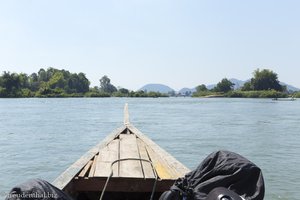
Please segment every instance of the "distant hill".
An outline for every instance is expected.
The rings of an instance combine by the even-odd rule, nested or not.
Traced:
[[[206,89],[210,90],[214,88],[217,84],[210,84],[205,86],[208,88]]]
[[[141,90],[149,92],[151,91],[155,92],[158,92],[166,94],[175,90],[168,86],[163,84],[147,84],[140,89]],[[249,79],[244,81],[235,78],[231,78],[230,81],[235,84],[234,87],[235,91],[236,89],[240,89],[246,82],[250,81]],[[197,90],[194,88],[182,88],[176,93],[183,95],[189,93],[191,94]],[[287,86],[287,90],[290,91],[300,91],[300,89],[291,85],[287,84],[283,82],[280,82],[281,85],[283,85]],[[209,90],[215,87],[217,85],[215,84],[210,84],[205,86],[208,88]]]
[[[194,88],[183,88],[177,92],[180,94],[185,95],[186,93],[190,93],[191,94],[197,90]]]
[[[300,89],[288,84],[284,83],[285,82],[280,82],[280,84],[286,86],[288,91],[300,91]]]
[[[158,92],[166,94],[169,92],[173,91],[175,90],[166,85],[160,84],[148,84],[144,85],[141,89],[138,90],[148,91],[147,92],[153,91],[151,92]]]
[[[235,90],[240,88],[249,80],[243,81],[238,79],[232,78],[228,80],[235,84],[234,87]],[[209,84],[211,85],[207,85],[207,87],[209,90],[214,88],[217,84]]]
[[[246,81],[239,80],[234,78],[232,78],[228,80],[232,81],[231,82],[235,84],[234,87],[234,89],[238,89],[242,87]],[[192,93],[196,91],[196,88],[183,88],[177,93],[184,94],[186,93],[184,92],[190,92]],[[211,90],[212,89],[218,84],[208,84],[210,85],[206,85],[207,89]]]
[[[243,87],[243,85],[249,80],[244,81],[233,78],[229,79],[229,80],[236,85],[233,86],[235,90],[237,89],[241,89],[239,88]]]

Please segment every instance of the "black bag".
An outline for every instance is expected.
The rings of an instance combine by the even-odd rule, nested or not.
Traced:
[[[262,173],[259,167],[240,155],[229,151],[218,151],[207,156],[204,160],[196,169],[185,175],[185,177],[178,179],[170,189],[170,191],[164,193],[160,198],[160,200],[173,200],[177,199],[196,200],[209,200],[208,195],[214,188],[223,187],[233,192],[247,200],[263,200],[264,196],[264,182]],[[177,197],[171,199],[171,195]]]
[[[39,179],[32,179],[12,188],[12,189],[9,194],[6,198],[5,200],[72,200],[72,198],[70,197],[62,191],[46,181]]]

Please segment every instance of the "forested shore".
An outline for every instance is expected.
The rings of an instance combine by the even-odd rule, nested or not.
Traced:
[[[200,85],[196,87],[196,92],[191,95],[194,97],[220,97],[243,98],[280,98],[293,97],[300,98],[300,92],[289,91],[285,85],[281,85],[277,74],[271,70],[265,69],[262,70],[258,69],[253,72],[253,77],[248,81],[240,88],[235,90],[233,88],[234,84],[226,78],[222,79],[215,87],[210,90],[208,90],[204,84]]]
[[[90,87],[90,82],[84,73],[72,73],[66,70],[62,69],[49,68],[46,70],[42,68],[36,73],[28,75],[24,73],[12,73],[4,71],[0,77],[0,97],[5,98],[35,97],[105,97],[167,97],[168,95],[157,92],[135,91],[131,91],[125,88],[117,88],[111,84],[110,80],[107,76],[103,76],[100,80],[99,86]]]
[[[227,78],[222,79],[216,86],[209,90],[204,84],[197,86],[195,93],[185,94],[179,94],[174,91],[170,91],[168,94],[150,91],[149,92],[141,90],[135,91],[120,87],[115,87],[107,76],[104,76],[99,79],[99,86],[90,87],[90,82],[84,73],[73,73],[63,69],[50,68],[46,69],[41,68],[40,70],[29,75],[24,73],[12,73],[4,71],[0,77],[0,97],[5,98],[40,97],[44,98],[49,97],[154,97],[184,96],[201,97],[221,97],[244,98],[273,98],[300,97],[300,92],[288,91],[286,86],[281,85],[278,79],[278,75],[273,71],[266,69],[260,70],[258,69],[253,72],[253,77],[240,88],[234,90],[234,83],[230,82]]]

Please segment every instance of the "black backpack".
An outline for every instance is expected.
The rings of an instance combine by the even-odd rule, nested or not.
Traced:
[[[183,178],[179,178],[170,189],[171,190],[165,192],[161,195],[160,200],[215,200],[222,199],[222,194],[225,200],[226,194],[229,200],[240,200],[242,196],[246,200],[263,200],[264,196],[264,182],[262,173],[259,167],[258,167],[253,163],[240,155],[229,151],[218,151],[207,156],[199,166],[194,170],[187,174]]]

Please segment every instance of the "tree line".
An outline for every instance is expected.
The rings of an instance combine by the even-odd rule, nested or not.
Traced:
[[[4,71],[0,77],[0,97],[14,98],[17,97],[84,97],[109,97],[113,96],[122,97],[165,97],[166,95],[156,92],[132,91],[127,90],[129,89],[121,88],[117,89],[114,85],[111,84],[110,80],[107,76],[103,76],[100,80],[99,86],[96,86],[90,89],[90,82],[84,73],[72,73],[64,69],[60,70],[51,67],[46,70],[42,68],[36,73],[28,75],[24,73],[12,73]]]
[[[99,86],[90,87],[90,82],[84,73],[72,73],[64,69],[60,70],[51,67],[46,70],[42,68],[36,73],[28,75],[24,73],[12,73],[4,71],[0,77],[0,97],[6,97],[10,98],[21,97],[159,97],[176,96],[175,92],[167,94],[162,94],[158,92],[135,91],[131,91],[125,88],[118,88],[113,85],[107,76],[103,76],[99,81]],[[269,98],[273,98],[286,97],[290,95],[286,87],[280,84],[277,74],[271,70],[265,69],[262,70],[258,69],[253,72],[253,77],[247,82],[240,89],[234,90],[234,84],[226,78],[222,79],[215,87],[209,90],[204,84],[202,84],[196,87],[196,91],[191,95],[194,97],[211,96],[234,97]],[[293,94],[294,97],[300,97],[300,92]]]
[[[281,85],[277,74],[271,70],[267,69],[262,70],[258,69],[253,72],[253,77],[247,82],[238,90],[234,90],[234,85],[231,81],[226,78],[222,79],[215,87],[210,90],[208,90],[204,84],[200,85],[196,87],[196,91],[193,95],[194,97],[209,96],[214,96],[237,97],[261,98],[275,98],[286,97],[290,94],[287,90],[286,86]]]

